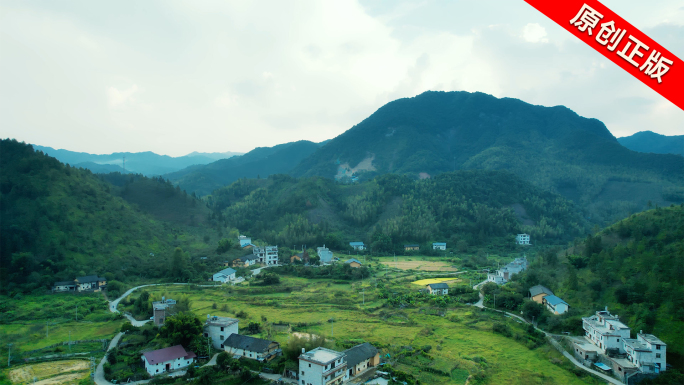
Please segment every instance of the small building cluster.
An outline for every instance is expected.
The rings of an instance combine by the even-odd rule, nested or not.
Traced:
[[[245,268],[253,265],[257,263],[258,257],[254,255],[247,255],[235,259],[232,263],[232,267],[243,268]]]
[[[585,332],[584,339],[574,343],[574,353],[578,358],[589,361],[598,361],[611,370],[623,381],[637,375],[652,376],[666,370],[666,344],[653,335],[639,332],[636,339],[631,338],[630,328],[620,321],[618,315],[611,315],[607,308],[589,317],[583,317],[583,328]]]
[[[405,244],[404,246],[404,250],[407,251],[417,251],[420,249],[420,245],[418,244]]]
[[[302,353],[299,357],[299,371],[297,375],[299,382],[303,385],[324,385],[341,384],[365,372],[365,371],[378,365],[380,361],[380,355],[377,349],[369,343],[363,343],[341,352],[321,347],[316,348],[307,352],[302,349]]]
[[[54,292],[63,292],[74,291],[78,292],[89,291],[99,291],[106,287],[107,282],[106,278],[100,277],[96,275],[90,275],[88,276],[78,277],[72,281],[62,281],[54,283],[52,290]]]
[[[517,234],[516,237],[516,244],[521,245],[530,245],[530,235],[528,234]]]
[[[548,310],[557,315],[563,314],[568,311],[570,306],[564,301],[560,298],[554,295],[554,293],[549,289],[541,285],[537,285],[529,289],[530,298],[534,301],[545,306]]]
[[[516,259],[505,266],[495,271],[488,274],[488,281],[496,283],[497,285],[501,285],[506,283],[511,279],[513,275],[517,274],[527,269],[528,264],[526,256],[516,258]]]
[[[159,327],[163,325],[167,317],[176,314],[173,310],[174,306],[176,305],[176,301],[172,299],[167,299],[163,296],[161,301],[155,301],[152,303],[153,309],[153,319],[154,325]]]

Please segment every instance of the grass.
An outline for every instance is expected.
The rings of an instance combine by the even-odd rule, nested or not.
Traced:
[[[59,361],[20,366],[6,371],[10,381],[14,384],[24,384],[33,383],[34,378],[40,381],[35,384],[64,384],[77,383],[82,379],[88,376],[90,372],[90,362],[86,360],[66,360],[64,361]]]

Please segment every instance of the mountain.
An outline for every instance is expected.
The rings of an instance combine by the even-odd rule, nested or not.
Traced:
[[[87,169],[94,173],[106,174],[115,172],[124,173],[132,173],[128,170],[124,170],[121,166],[113,164],[100,164],[92,162],[82,162],[71,165],[74,167],[77,168],[82,168]]]
[[[183,170],[164,175],[168,179],[190,193],[194,193],[200,196],[210,194],[216,189],[227,185],[241,178],[251,178],[266,177],[273,174],[287,173],[302,160],[319,149],[320,145],[309,141],[298,141],[277,145],[273,147],[259,147],[243,155],[221,160],[205,165],[193,166]]]
[[[266,179],[241,179],[226,187],[217,190],[207,199],[214,212],[214,216],[227,227],[238,228],[240,232],[276,244],[325,244],[334,249],[345,249],[349,241],[363,241],[372,246],[372,250],[390,253],[394,251],[403,252],[403,243],[421,243],[429,252],[428,242],[445,241],[463,251],[470,246],[495,246],[513,250],[515,234],[523,232],[530,233],[535,244],[549,244],[565,242],[585,233],[588,226],[573,204],[559,195],[544,191],[508,172],[498,171],[473,170],[444,173],[430,179],[414,180],[405,176],[386,174],[358,184],[341,184],[327,178],[313,177],[296,179],[286,175],[273,175]]]
[[[231,157],[236,156],[242,155],[245,153],[233,152],[229,152],[231,151],[220,153],[214,153],[196,152],[196,151],[186,155],[186,157],[205,157],[210,158],[216,160],[231,158]]]
[[[386,173],[404,174],[416,178],[427,178],[447,171],[475,169],[507,170],[547,190],[559,193],[576,202],[598,223],[605,223],[645,208],[648,202],[663,204],[684,200],[684,158],[672,155],[638,153],[623,147],[599,120],[583,118],[564,106],[548,107],[531,105],[516,99],[505,98],[499,99],[483,93],[453,92],[426,92],[415,97],[396,100],[385,105],[363,121],[329,142],[291,170],[294,176],[321,176],[343,180],[356,177],[362,180]]]
[[[684,155],[684,135],[674,136],[667,136],[655,133],[651,131],[641,131],[630,136],[618,138],[618,142],[628,149],[639,152],[646,153],[669,154]]]
[[[123,158],[125,157],[125,164],[126,172],[139,173],[148,176],[159,175],[176,171],[193,165],[210,163],[223,158],[227,158],[240,154],[231,152],[221,153],[193,153],[179,157],[172,157],[165,155],[160,155],[150,152],[132,153],[128,152],[99,155],[80,152],[76,152],[48,147],[33,145],[34,148],[56,158],[63,163],[85,168],[97,173],[104,173],[116,171],[123,171]],[[118,169],[110,167],[118,165]]]
[[[188,254],[184,253],[179,263],[183,263],[189,256],[212,251],[215,247],[207,244],[211,231],[208,217],[210,213],[204,204],[163,180],[118,174],[121,180],[120,187],[103,180],[89,171],[65,165],[26,144],[7,139],[0,142],[0,240],[0,292],[7,293],[36,290],[42,292],[55,281],[72,280],[76,277],[91,274],[107,275],[118,280],[142,276],[153,278],[173,276],[171,256],[176,247],[182,247]],[[175,278],[187,280],[199,273],[194,266],[182,266],[183,275]],[[168,213],[161,212],[162,205]]]

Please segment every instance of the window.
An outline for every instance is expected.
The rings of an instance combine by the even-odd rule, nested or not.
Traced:
[[[304,375],[306,373],[303,371],[302,370],[301,375]]]
[[[656,358],[661,358],[661,354],[660,353],[656,353]]]
[[[311,367],[311,364],[309,362],[308,366]]]
[[[303,380],[302,379],[302,384],[305,385],[305,381]]]
[[[224,331],[224,327],[221,327],[220,330],[222,333]]]
[[[222,335],[220,335],[220,339],[223,340],[224,340],[224,336]]]
[[[659,345],[654,345],[656,346],[656,350],[660,350],[661,346]]]

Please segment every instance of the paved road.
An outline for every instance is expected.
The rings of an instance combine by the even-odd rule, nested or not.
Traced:
[[[121,300],[129,295],[136,290],[143,287],[154,286],[177,285],[188,285],[188,283],[161,283],[159,284],[152,284],[142,285],[132,288],[127,291],[122,295],[113,301],[110,301],[110,305],[109,308],[110,312],[116,313],[120,312],[117,309],[118,305]]]
[[[94,378],[94,382],[98,385],[110,385],[111,383],[105,379],[103,366],[106,361],[106,354],[97,366]],[[112,340],[107,350],[108,351],[114,348],[118,343],[120,339],[125,333],[118,333]]]

